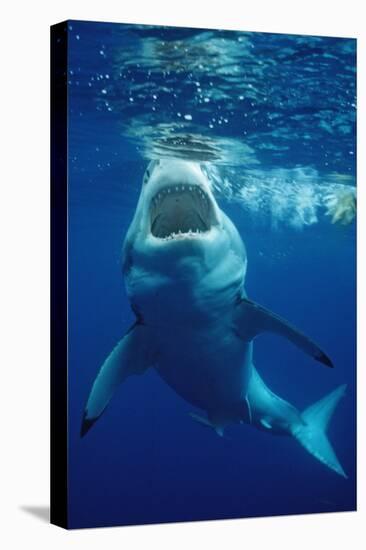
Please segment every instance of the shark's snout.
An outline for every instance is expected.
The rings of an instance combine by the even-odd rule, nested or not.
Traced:
[[[213,202],[211,198],[204,188],[200,185],[172,184],[174,185],[166,185],[156,191],[151,200],[150,205],[150,230],[152,235],[157,238],[167,240],[172,240],[178,238],[196,238],[202,236],[210,231],[216,220]]]

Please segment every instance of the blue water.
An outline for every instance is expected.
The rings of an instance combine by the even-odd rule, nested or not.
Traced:
[[[355,463],[355,107],[355,40],[333,38],[69,22],[69,526],[80,527],[353,510],[356,506]],[[343,479],[314,459],[293,438],[272,436],[246,425],[228,427],[225,439],[192,421],[188,413],[194,409],[174,393],[153,371],[128,380],[117,392],[105,413],[82,440],[79,435],[84,406],[92,383],[105,358],[134,320],[125,293],[121,267],[121,247],[138,199],[143,173],[150,158],[184,157],[204,163],[220,207],[230,216],[246,243],[249,261],[246,286],[249,297],[283,316],[321,344],[336,366],[333,370],[323,367],[283,340],[270,335],[257,338],[254,348],[254,362],[269,387],[301,410],[344,382],[348,393],[335,412],[328,434],[349,479]]]

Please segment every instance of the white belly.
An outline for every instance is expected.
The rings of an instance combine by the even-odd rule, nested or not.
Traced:
[[[159,356],[157,369],[162,378],[180,395],[195,406],[207,410],[227,409],[237,406],[246,395],[251,371],[251,351],[252,345],[241,341],[233,332],[219,324],[210,327],[206,327],[201,330],[186,328],[169,327],[164,330],[160,329],[155,333],[159,343]]]

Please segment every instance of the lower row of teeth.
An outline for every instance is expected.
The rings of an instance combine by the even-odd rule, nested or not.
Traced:
[[[197,235],[202,233],[204,232],[199,230],[199,229],[192,231],[190,228],[188,232],[183,232],[180,230],[176,233],[174,232],[169,235],[165,237],[163,237],[163,240],[171,240],[177,237],[177,236],[184,235],[190,236]]]

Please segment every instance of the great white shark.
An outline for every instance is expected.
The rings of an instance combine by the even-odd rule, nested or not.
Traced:
[[[126,236],[123,248],[123,269],[127,292],[136,320],[103,363],[92,386],[83,417],[81,436],[85,435],[104,411],[118,386],[131,375],[140,375],[150,368],[155,368],[163,380],[189,403],[205,412],[205,417],[192,412],[193,419],[212,428],[220,435],[229,423],[246,423],[271,434],[291,435],[316,458],[339,475],[347,477],[326,435],[328,423],[347,386],[342,385],[302,412],[270,390],[254,366],[252,358],[253,340],[263,332],[273,332],[286,338],[306,354],[328,367],[333,366],[329,358],[313,341],[282,318],[249,299],[245,290],[247,256],[244,244],[235,226],[219,207],[212,192],[209,180],[199,163],[177,160],[151,161],[145,173],[135,214]]]

